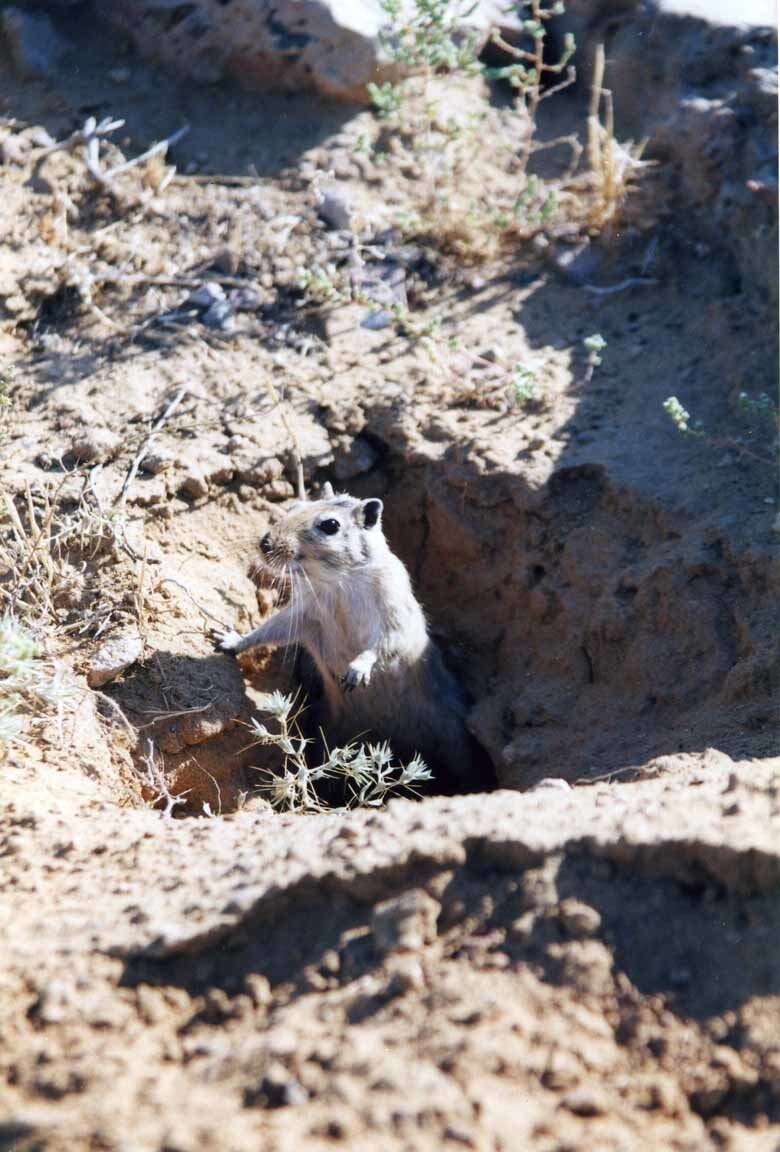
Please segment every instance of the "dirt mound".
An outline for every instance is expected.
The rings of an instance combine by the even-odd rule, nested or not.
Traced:
[[[125,1147],[128,1131],[134,1147],[225,1148],[263,1139],[280,1148],[341,1146],[512,1148],[520,1138],[542,1148],[598,1146],[688,1149],[774,1147],[766,1119],[777,1114],[779,972],[777,964],[778,767],[679,757],[667,778],[574,791],[392,803],[386,812],[307,817],[241,812],[227,819],[164,821],[152,811],[117,810],[68,773],[5,771],[14,799],[5,815],[3,1069],[8,1082],[3,1137],[10,1148]]]

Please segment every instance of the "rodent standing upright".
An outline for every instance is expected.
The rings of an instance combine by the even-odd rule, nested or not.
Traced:
[[[237,654],[257,646],[301,646],[313,661],[322,684],[322,697],[316,720],[332,748],[356,740],[388,740],[396,756],[406,761],[419,752],[433,773],[435,782],[443,790],[467,791],[490,786],[485,777],[484,755],[465,725],[465,697],[429,635],[423,610],[415,598],[407,569],[390,549],[381,527],[382,502],[378,499],[359,500],[346,495],[335,495],[328,484],[321,500],[295,502],[281,521],[263,537],[260,547],[264,567],[289,584],[290,598],[286,606],[245,637],[231,631],[218,637],[220,649]]]

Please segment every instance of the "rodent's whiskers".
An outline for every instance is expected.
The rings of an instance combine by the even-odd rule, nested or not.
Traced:
[[[309,587],[310,591],[321,617],[322,614],[322,609],[317,595],[313,585],[308,575],[302,566],[300,570]]]
[[[300,610],[300,594],[295,577],[295,574],[287,563],[284,563],[283,574],[290,580],[290,621],[288,631],[287,651],[292,652],[293,640],[297,638],[298,630],[298,618]]]

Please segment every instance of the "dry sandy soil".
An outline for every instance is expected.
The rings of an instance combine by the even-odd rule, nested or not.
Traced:
[[[78,52],[37,84],[0,76],[0,98],[18,154],[0,168],[2,359],[16,368],[2,446],[4,486],[29,529],[27,492],[91,529],[83,548],[73,533],[42,570],[49,588],[47,643],[73,684],[59,717],[7,753],[0,769],[0,1149],[188,1152],[314,1149],[767,1150],[780,1148],[780,763],[777,758],[777,548],[772,426],[739,405],[739,393],[773,392],[777,356],[768,311],[719,251],[690,234],[671,172],[652,169],[634,223],[569,262],[578,238],[519,244],[474,261],[452,236],[406,236],[392,224],[427,177],[401,156],[366,150],[378,127],[368,111],[176,83],[124,53],[102,30],[71,26]],[[249,746],[246,725],[265,690],[290,683],[290,668],[276,656],[238,664],[212,651],[211,627],[246,627],[274,604],[252,573],[257,541],[293,491],[294,455],[270,377],[298,438],[307,482],[384,498],[387,536],[410,569],[435,631],[474,700],[469,722],[495,767],[482,795],[393,800],[385,810],[278,815],[256,788],[264,753]],[[127,118],[122,152],[131,156],[187,121],[191,130],[173,154],[182,174],[160,191],[161,166],[125,173],[114,196],[94,187],[78,149],[42,154],[46,142],[111,113]],[[316,300],[300,288],[298,268],[330,263],[408,303],[412,329],[364,327],[366,304]],[[85,674],[108,638],[141,636],[141,659],[96,693]],[[355,198],[351,233],[330,230],[317,215],[315,171]],[[231,327],[210,327],[187,298],[206,282],[243,294]],[[682,438],[661,408],[669,394],[680,395],[709,436]],[[180,818],[164,817],[143,759],[151,743]],[[510,403],[513,365],[534,368],[539,390],[527,405]],[[579,127],[583,96],[562,97],[545,132]],[[608,341],[603,365],[588,379],[581,339],[597,331]],[[154,424],[177,399],[122,501],[114,502]],[[652,282],[614,293],[590,292],[640,274]],[[533,787],[551,776],[573,787]]]

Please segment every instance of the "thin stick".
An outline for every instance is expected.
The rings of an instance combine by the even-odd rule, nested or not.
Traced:
[[[177,183],[189,183],[204,184],[215,183],[238,187],[253,186],[260,182],[260,176],[247,176],[224,174],[185,174],[177,173],[172,179]]]
[[[157,793],[151,803],[155,804],[160,800],[165,798],[166,806],[162,814],[164,820],[170,820],[175,807],[184,803],[184,797],[189,793],[190,789],[180,793],[176,796],[171,795],[163,772],[156,762],[153,740],[147,740],[147,753],[141,758],[146,768],[146,781],[150,788]]]
[[[584,289],[594,295],[604,296],[616,294],[635,286],[650,286],[658,284],[658,280],[654,278],[644,277],[630,277],[613,285],[605,286],[599,286],[588,284],[583,285]]]
[[[93,283],[100,285],[147,285],[167,287],[178,287],[196,289],[202,286],[204,282],[214,282],[227,287],[244,288],[255,283],[248,278],[211,274],[206,277],[164,276],[156,276],[139,273],[127,275],[115,274],[107,274],[94,277]]]
[[[186,586],[176,579],[169,577],[164,577],[158,583],[158,585],[172,583],[186,593],[189,598],[203,615],[218,625],[223,630],[227,630],[228,626],[222,621],[204,608],[199,603]]]
[[[127,494],[138,473],[140,467],[147,455],[155,437],[183,400],[187,393],[187,389],[182,387],[177,392],[158,418],[153,424],[141,448],[134,458],[129,469],[119,493],[113,502],[114,507],[121,501],[123,508],[126,502]]]
[[[595,173],[601,169],[601,126],[599,120],[599,107],[601,99],[605,64],[605,56],[603,43],[596,46],[591,87],[589,112],[587,122],[587,149],[589,165]]]
[[[119,705],[111,697],[97,689],[92,689],[91,693],[104,703],[108,705],[113,714],[117,717],[131,739],[135,743],[137,739],[137,732],[130,723]]]
[[[168,148],[174,145],[188,133],[190,128],[189,124],[185,124],[167,138],[156,143],[139,155],[102,173],[103,180],[109,182],[115,177],[157,155],[167,153]]]

